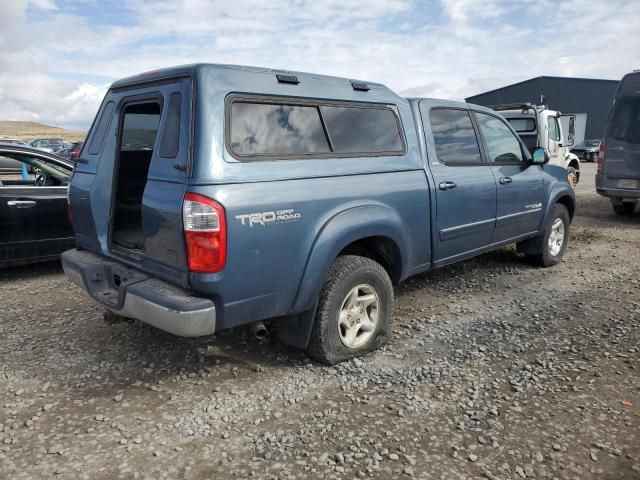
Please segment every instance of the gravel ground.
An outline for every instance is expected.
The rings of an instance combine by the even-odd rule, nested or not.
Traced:
[[[0,272],[0,478],[268,478],[338,478],[508,479],[535,478],[624,480],[640,478],[640,215],[617,219],[606,200],[594,194],[594,164],[584,164],[578,191],[579,205],[567,254],[562,265],[544,270],[527,265],[511,247],[412,279],[397,288],[393,340],[382,351],[329,369],[272,340],[258,342],[239,330],[199,339],[176,338],[140,323],[107,324],[83,292],[65,280],[57,264],[11,269]]]

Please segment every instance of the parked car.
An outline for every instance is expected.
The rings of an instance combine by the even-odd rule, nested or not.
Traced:
[[[41,150],[49,153],[53,153],[58,150],[65,149],[64,140],[60,138],[42,138],[29,141],[30,146]]]
[[[22,163],[13,159],[0,156],[0,173],[21,172],[22,168]],[[7,145],[20,145],[27,146],[26,142],[17,139],[5,138],[0,138],[0,145],[4,144]]]
[[[640,70],[624,76],[618,87],[606,127],[606,133],[604,141],[600,148],[596,178],[596,190],[599,194],[609,198],[616,215],[629,215],[633,213],[640,198]]]
[[[69,149],[69,158],[75,162],[77,159],[81,151],[84,142],[76,142],[72,143]]]
[[[600,139],[587,139],[582,142],[571,149],[571,152],[581,159],[588,161],[595,162],[597,159],[599,154],[601,141]]]
[[[0,143],[16,145],[28,146],[28,145],[25,141],[17,139],[9,138],[4,138],[0,137]]]
[[[0,172],[0,267],[4,267],[57,259],[62,252],[74,246],[74,239],[67,213],[66,193],[73,166],[71,162],[34,148],[0,143],[0,157],[11,159],[19,165],[15,172]],[[23,163],[34,172],[25,179],[21,173]]]
[[[115,82],[104,99],[77,164],[68,195],[78,247],[62,254],[64,273],[113,314],[138,319],[177,335],[198,336],[271,318],[282,340],[327,363],[335,363],[377,348],[391,332],[394,282],[513,243],[541,266],[553,266],[563,258],[576,199],[563,168],[547,164],[549,157],[541,147],[530,153],[507,122],[491,109],[457,102],[401,98],[383,85],[315,75],[216,65],[195,65],[152,72]]]
[[[570,151],[575,135],[575,115],[569,115],[563,116],[558,110],[551,110],[545,105],[536,105],[529,103],[518,103],[497,105],[491,107],[505,117],[521,138],[531,152],[537,147],[543,148],[550,154],[550,163],[566,169],[569,183],[574,187],[578,184],[580,177],[580,165],[578,157]],[[560,121],[561,117],[569,117],[567,123],[571,129],[565,132]]]
[[[70,148],[64,148],[54,152],[56,155],[66,159],[69,159],[70,157]]]

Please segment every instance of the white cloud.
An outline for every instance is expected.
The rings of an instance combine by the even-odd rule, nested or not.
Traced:
[[[87,127],[93,117],[110,78],[114,79],[160,67],[195,62],[234,63],[316,72],[382,82],[404,94],[458,99],[539,75],[563,75],[589,77],[620,78],[624,72],[640,67],[640,32],[629,19],[640,18],[640,1],[569,0],[563,3],[547,0],[438,0],[427,4],[420,0],[258,0],[215,1],[211,0],[126,0],[126,12],[119,11],[117,24],[100,24],[95,8],[110,8],[93,1],[91,13],[83,14],[82,5],[43,0],[21,1],[0,3],[0,114],[3,118],[40,120],[73,127]]]

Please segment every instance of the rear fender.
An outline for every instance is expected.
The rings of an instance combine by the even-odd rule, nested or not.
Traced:
[[[343,249],[352,243],[368,237],[385,237],[394,242],[400,255],[400,270],[399,278],[404,278],[407,272],[408,246],[407,241],[409,235],[400,217],[394,210],[382,204],[351,207],[338,213],[327,220],[317,235],[308,258],[297,294],[291,312],[302,312],[312,309],[330,268],[336,258]]]

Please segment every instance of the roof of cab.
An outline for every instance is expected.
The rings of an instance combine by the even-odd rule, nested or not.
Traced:
[[[447,107],[467,109],[471,109],[479,111],[483,111],[489,113],[495,114],[496,112],[489,108],[479,105],[460,101],[448,100],[424,97],[412,97],[407,100],[413,103],[413,102],[418,103],[422,101],[428,103],[430,107]]]
[[[225,71],[226,75],[236,75],[240,78],[249,75],[262,75],[266,77],[270,76],[276,81],[276,75],[292,75],[298,78],[301,85],[307,80],[320,81],[334,87],[348,87],[350,91],[355,91],[352,83],[363,83],[370,89],[376,91],[376,96],[387,96],[394,102],[404,99],[383,84],[351,78],[331,76],[311,73],[238,65],[220,64],[211,64],[199,63],[152,70],[118,80],[111,85],[112,90],[176,77],[189,76],[196,78],[199,72],[208,71]]]

